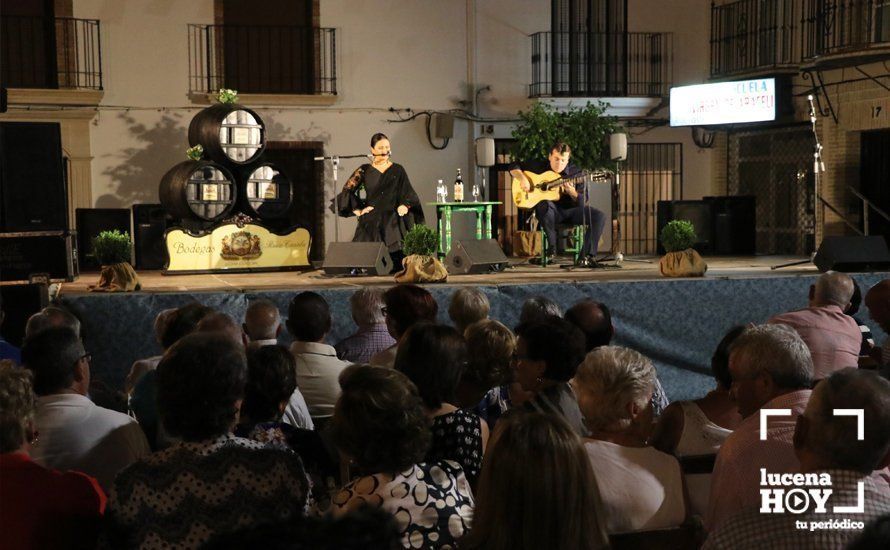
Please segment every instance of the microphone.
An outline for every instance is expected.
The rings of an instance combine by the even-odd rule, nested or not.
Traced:
[[[808,98],[807,99],[809,104],[809,116],[811,120],[811,122],[815,122],[816,118],[816,114],[814,105],[813,101],[815,97],[811,94],[806,97]]]
[[[373,158],[382,157],[390,158],[392,155],[391,151],[388,152],[384,154],[375,154],[371,153],[364,155],[367,157],[373,159]]]

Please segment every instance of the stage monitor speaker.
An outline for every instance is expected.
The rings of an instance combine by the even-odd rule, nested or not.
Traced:
[[[704,255],[712,252],[712,229],[713,225],[712,206],[709,202],[701,200],[676,200],[672,201],[657,201],[657,223],[658,253],[664,255],[665,251],[660,241],[660,236],[663,229],[671,220],[686,220],[691,222],[695,229],[697,240],[693,248]]]
[[[494,138],[488,137],[481,137],[476,140],[476,149],[475,153],[476,159],[476,165],[480,167],[492,167],[495,163],[495,142]]]
[[[135,268],[139,270],[160,270],[164,268],[167,261],[165,241],[165,233],[167,226],[167,212],[161,204],[134,204],[132,208],[133,220],[133,232]]]
[[[703,199],[711,204],[713,220],[713,240],[712,253],[719,255],[754,255],[756,251],[756,198],[751,194],[741,196],[723,196],[707,197]]]
[[[68,213],[67,190],[62,152],[60,125],[56,123],[14,122],[1,122],[0,127],[0,231],[10,232],[57,231],[68,230]]]
[[[435,137],[442,139],[451,139],[454,134],[454,116],[449,113],[434,113],[435,127]]]
[[[17,281],[30,282],[34,276],[48,275],[51,281],[72,281],[78,276],[76,237],[70,231],[48,231],[44,232],[0,233],[0,281],[7,282]]]
[[[890,251],[883,236],[829,236],[824,238],[814,258],[814,262],[821,273],[831,270],[845,272],[855,272],[882,271],[890,269]]]
[[[31,315],[40,311],[49,304],[48,288],[46,284],[17,284],[0,286],[0,307],[5,315],[2,327],[2,336],[8,342],[20,348],[24,338],[25,326]]]
[[[375,242],[334,242],[329,245],[322,268],[327,275],[336,275],[349,274],[354,269],[368,274],[381,276],[390,274],[392,267],[392,260],[384,243]]]
[[[77,208],[75,212],[78,241],[78,260],[81,271],[99,270],[101,267],[93,256],[93,249],[92,240],[103,231],[117,230],[130,235],[132,241],[131,222],[131,213],[129,209],[106,208]]]
[[[445,260],[447,271],[451,274],[474,274],[498,272],[503,271],[509,264],[508,260],[503,251],[495,240],[491,239],[483,240],[460,240],[454,243]]]

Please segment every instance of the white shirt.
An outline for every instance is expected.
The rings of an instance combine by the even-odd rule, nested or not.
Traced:
[[[278,344],[277,338],[270,339],[266,339],[252,340],[249,344],[256,347],[273,346]]]
[[[139,424],[132,418],[124,414],[97,406],[86,397],[78,394],[56,394],[38,398],[36,421],[39,438],[31,453],[33,460],[43,466],[56,469],[81,471],[96,478],[106,491],[112,487],[114,478],[120,470],[140,458],[149,454],[150,450],[145,436]]]
[[[719,450],[723,441],[733,432],[712,422],[695,402],[689,401],[683,401],[678,403],[682,408],[684,419],[684,424],[681,437],[674,452],[676,456],[690,456],[716,454]],[[687,493],[689,497],[691,511],[702,517],[706,514],[711,490],[711,474],[686,474]]]
[[[298,387],[292,394],[282,417],[282,422],[298,428],[309,430],[314,430],[315,428],[305,400]]]
[[[650,447],[629,447],[598,440],[585,440],[585,446],[591,461],[604,507],[607,529],[610,534],[678,526],[684,521],[686,513],[683,494],[681,469],[677,460],[672,456]]]
[[[295,341],[290,349],[295,358],[297,385],[308,407],[309,412],[312,418],[323,418],[332,416],[336,402],[340,394],[339,375],[350,363],[337,358],[335,348],[326,344]]]

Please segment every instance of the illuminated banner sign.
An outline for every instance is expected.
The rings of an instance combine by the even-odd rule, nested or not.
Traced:
[[[774,78],[759,79],[678,87],[670,89],[670,126],[694,126],[771,121],[776,119],[776,87]]]

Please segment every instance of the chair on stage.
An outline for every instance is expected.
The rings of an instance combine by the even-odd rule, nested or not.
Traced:
[[[582,254],[584,242],[584,225],[560,224],[556,224],[557,235],[561,236],[565,235],[566,241],[566,246],[561,251],[572,255],[575,265],[580,261]],[[547,236],[542,224],[538,226],[541,234],[541,239],[540,266],[545,267],[550,263],[548,258],[546,252],[549,247]],[[558,243],[554,243],[554,250],[558,252]]]

